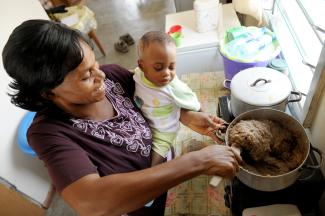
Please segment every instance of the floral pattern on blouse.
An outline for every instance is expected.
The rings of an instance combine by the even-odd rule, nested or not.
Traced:
[[[151,145],[143,140],[151,140],[152,137],[150,129],[145,122],[145,120],[141,114],[137,111],[136,111],[131,99],[123,95],[125,93],[121,85],[106,78],[105,82],[106,86],[105,94],[117,112],[117,116],[113,117],[113,118],[101,121],[97,121],[84,119],[76,119],[72,118],[73,126],[74,127],[83,132],[91,135],[100,139],[105,140],[115,146],[123,147],[130,152],[138,152],[138,150],[143,157],[150,157]]]

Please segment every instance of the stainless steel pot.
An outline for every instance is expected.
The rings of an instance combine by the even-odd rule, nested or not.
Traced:
[[[229,128],[233,127],[235,124],[241,120],[256,119],[266,119],[275,121],[283,125],[297,137],[298,143],[303,150],[303,156],[304,160],[298,167],[291,171],[287,173],[275,176],[265,176],[257,174],[245,169],[241,166],[237,175],[238,179],[248,186],[257,190],[266,191],[275,191],[283,189],[289,186],[295,182],[301,174],[301,172],[305,169],[304,164],[309,154],[311,148],[319,155],[322,162],[322,156],[321,151],[311,146],[304,128],[296,119],[284,112],[272,109],[267,108],[263,108],[245,112],[240,115],[233,120],[229,125],[225,137],[226,145],[232,145],[228,142],[229,136]],[[320,161],[319,165],[313,167],[309,166],[308,168],[319,168],[321,163]]]
[[[236,74],[231,81],[231,95],[230,108],[232,113],[235,117],[244,112],[250,110],[264,107],[269,108],[285,111],[286,105],[290,102],[297,102],[301,100],[302,96],[300,92],[296,91],[292,91],[292,86],[290,81],[287,76],[273,69],[262,67],[255,67],[243,70]],[[291,98],[294,94],[295,98]]]

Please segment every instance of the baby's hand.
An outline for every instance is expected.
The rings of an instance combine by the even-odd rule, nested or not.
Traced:
[[[228,123],[222,119],[218,117],[213,115],[209,115],[209,117],[211,121],[211,126],[213,129],[214,130],[208,132],[210,133],[206,134],[211,137],[214,141],[219,142],[224,142],[224,139],[220,138],[221,137],[217,135],[219,134],[223,134],[225,133],[227,128],[229,124],[230,123]]]

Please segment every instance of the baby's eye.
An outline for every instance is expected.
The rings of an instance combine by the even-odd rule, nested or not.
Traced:
[[[154,65],[153,69],[154,67],[154,70],[159,71],[161,71],[163,69],[163,65]]]
[[[171,66],[169,66],[169,70],[175,70],[175,66],[173,65]]]

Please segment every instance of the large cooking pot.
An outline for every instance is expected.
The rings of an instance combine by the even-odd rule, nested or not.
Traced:
[[[302,172],[306,169],[315,168],[313,169],[319,168],[322,161],[322,156],[321,151],[311,146],[304,128],[296,119],[284,112],[278,110],[266,108],[262,108],[260,109],[252,110],[241,114],[232,121],[229,125],[225,135],[225,139],[226,145],[231,146],[231,143],[228,142],[229,138],[229,129],[233,127],[237,123],[241,120],[256,119],[263,119],[272,120],[281,124],[297,137],[298,144],[302,150],[304,159],[298,167],[284,174],[273,176],[265,176],[254,173],[246,169],[241,166],[237,176],[241,182],[254,189],[264,191],[275,191],[283,189],[291,185],[298,179]],[[305,162],[309,154],[310,149],[314,150],[319,156],[320,156],[321,160],[319,164],[315,166],[304,166]]]
[[[244,112],[250,110],[264,107],[269,108],[285,111],[286,105],[290,102],[295,102],[300,101],[302,96],[300,92],[292,91],[292,86],[290,81],[288,77],[282,73],[273,69],[269,68],[261,67],[256,67],[243,70],[236,74],[231,81],[230,90],[231,88],[231,95],[230,108],[232,113],[235,117]],[[295,98],[291,98],[292,94],[297,96]]]

